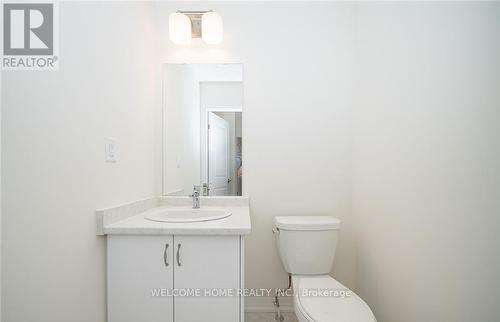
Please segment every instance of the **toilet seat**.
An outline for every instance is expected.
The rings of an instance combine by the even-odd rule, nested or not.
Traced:
[[[358,296],[343,285],[328,275],[310,276],[303,276],[292,276],[292,282],[294,290],[294,306],[296,314],[300,322],[376,322],[374,315],[366,303]],[[341,297],[340,291],[350,292],[350,296]],[[317,294],[319,290],[323,294]]]

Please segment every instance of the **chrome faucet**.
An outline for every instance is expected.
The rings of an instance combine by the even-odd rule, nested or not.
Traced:
[[[195,209],[201,208],[200,207],[199,191],[197,186],[194,186],[193,189],[193,194],[191,196],[193,199],[193,204],[192,208]]]

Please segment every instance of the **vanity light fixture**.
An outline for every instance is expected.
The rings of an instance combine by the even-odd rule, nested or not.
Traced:
[[[169,37],[172,42],[179,45],[186,45],[190,43],[192,38],[202,38],[203,41],[208,44],[218,44],[222,42],[223,38],[223,24],[222,17],[217,13],[213,11],[178,11],[169,15]]]
[[[202,40],[209,44],[218,44],[222,42],[223,38],[223,24],[222,17],[217,13],[213,11],[210,11],[202,15]]]
[[[179,12],[175,12],[177,13],[172,13],[169,17],[169,37],[172,42],[176,44],[183,45],[188,45],[191,41],[191,36],[192,30],[191,21],[189,17]]]

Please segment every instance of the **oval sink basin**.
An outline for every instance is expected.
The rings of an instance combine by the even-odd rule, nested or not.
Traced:
[[[231,212],[227,210],[221,209],[216,210],[212,209],[173,209],[171,210],[165,209],[146,215],[144,218],[148,220],[160,222],[181,223],[197,222],[206,221],[217,220],[225,218],[231,216]]]

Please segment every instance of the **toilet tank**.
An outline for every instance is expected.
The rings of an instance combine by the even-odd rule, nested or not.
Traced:
[[[335,254],[340,226],[340,220],[334,217],[326,216],[280,216],[275,218],[275,234],[278,248],[282,262],[286,271],[291,274],[307,275],[322,274],[328,274],[331,270]]]

